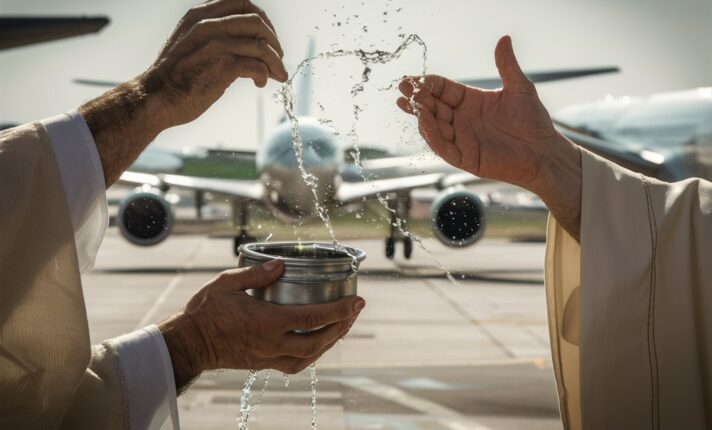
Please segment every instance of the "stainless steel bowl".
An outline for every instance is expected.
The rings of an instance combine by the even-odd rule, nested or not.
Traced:
[[[248,290],[249,294],[259,299],[278,304],[289,305],[317,304],[331,302],[357,293],[357,271],[359,264],[366,258],[366,253],[362,250],[350,247],[339,248],[333,244],[322,242],[267,242],[242,245],[239,250],[240,254],[239,267],[254,266],[278,258],[285,263],[285,272],[278,282],[269,287]]]

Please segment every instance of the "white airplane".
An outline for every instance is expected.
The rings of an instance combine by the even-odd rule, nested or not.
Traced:
[[[461,185],[481,181],[477,177],[436,162],[429,166],[418,166],[417,171],[405,171],[401,156],[363,162],[363,172],[344,161],[344,148],[335,132],[310,116],[311,70],[306,69],[298,86],[295,110],[303,143],[303,163],[307,171],[317,179],[316,193],[321,206],[331,208],[349,205],[380,197],[386,200],[391,210],[390,232],[385,241],[385,255],[393,259],[396,242],[403,242],[403,254],[406,259],[411,257],[413,246],[411,237],[397,228],[397,219],[408,221],[411,203],[411,190],[432,187],[441,191],[431,204],[431,218],[436,238],[449,247],[465,247],[473,244],[483,236],[485,224],[485,206],[498,203],[494,194],[480,195],[464,189]],[[139,186],[120,203],[116,221],[123,236],[132,243],[142,246],[151,246],[159,243],[169,236],[174,220],[172,208],[164,196],[169,189],[193,190],[201,203],[205,192],[231,200],[233,223],[241,229],[233,241],[236,255],[241,244],[257,240],[247,230],[249,207],[258,204],[268,208],[274,216],[287,222],[316,217],[314,195],[301,176],[293,146],[290,122],[284,121],[274,128],[256,152],[257,180],[242,180],[203,178],[172,173],[154,174],[129,170],[121,176],[120,183]],[[535,83],[617,71],[616,67],[532,73],[528,75]],[[546,210],[539,199],[513,200],[510,195],[503,195],[508,207]],[[473,85],[495,87],[499,85],[497,79],[466,80]],[[360,173],[371,179],[378,170],[390,170],[390,176],[364,181]],[[81,84],[107,85],[104,81],[74,80]],[[314,56],[314,44],[311,40],[307,58]]]
[[[691,177],[697,177],[712,180],[712,86],[689,90],[659,94],[638,98],[627,97],[615,98],[608,96],[602,101],[572,106],[557,113],[554,117],[563,133],[580,145],[629,168],[665,181],[677,181]]]

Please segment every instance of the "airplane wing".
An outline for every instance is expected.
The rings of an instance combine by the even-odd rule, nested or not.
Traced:
[[[408,191],[419,188],[434,187],[441,189],[447,188],[455,185],[479,182],[483,180],[478,177],[465,172],[449,174],[443,173],[433,173],[421,175],[406,176],[387,179],[373,180],[358,182],[345,182],[340,185],[335,198],[344,204],[346,204],[375,197],[379,194],[383,194],[401,191]]]
[[[0,17],[0,50],[8,49],[23,46],[98,32],[109,23],[109,18],[101,16],[102,17]]]
[[[653,151],[633,149],[619,142],[613,142],[601,139],[556,120],[553,121],[557,129],[568,138],[580,146],[603,157],[634,171],[653,177],[658,177],[664,164],[665,160],[664,156]]]
[[[142,185],[146,184],[160,189],[166,191],[171,188],[177,188],[198,191],[208,192],[230,197],[251,200],[261,200],[264,194],[264,190],[262,184],[258,181],[252,181],[225,179],[219,179],[195,177],[169,174],[163,175],[156,175],[132,172],[128,171],[121,175],[119,182],[131,185]]]
[[[621,70],[617,67],[610,67],[562,70],[556,70],[537,72],[527,72],[526,75],[533,83],[538,83],[562,80],[594,75],[611,73],[615,73]],[[469,79],[459,80],[464,84],[486,89],[493,89],[500,88],[502,85],[500,78],[485,78],[483,79]]]

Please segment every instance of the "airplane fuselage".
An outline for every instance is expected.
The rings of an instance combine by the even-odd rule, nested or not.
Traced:
[[[638,151],[650,150],[664,159],[664,170],[660,179],[675,181],[690,177],[699,177],[712,180],[712,87],[659,94],[643,98],[624,97],[620,98],[608,97],[602,101],[572,106],[557,113],[555,118],[569,125],[584,130],[593,135],[607,141],[619,143],[623,146]]]
[[[289,220],[313,216],[315,197],[311,187],[307,182],[313,183],[320,204],[330,206],[334,203],[334,196],[341,181],[341,173],[344,163],[343,149],[339,146],[338,135],[314,119],[304,117],[299,119],[299,127],[302,143],[302,157],[304,169],[308,176],[306,181],[302,174],[294,149],[291,124],[288,120],[278,126],[259,149],[256,160],[259,178],[265,188],[265,203],[281,218]]]

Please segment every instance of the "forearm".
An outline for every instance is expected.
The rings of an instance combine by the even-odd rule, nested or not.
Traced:
[[[547,206],[554,217],[564,229],[578,241],[580,240],[581,202],[582,178],[581,155],[579,147],[557,132],[555,139],[550,143],[551,149],[543,161],[537,180],[528,188],[540,197]]]
[[[120,176],[136,159],[146,147],[163,129],[168,128],[167,122],[161,115],[162,111],[155,95],[148,91],[141,76],[121,85],[82,105],[79,110],[90,130],[94,139],[102,165],[107,188],[117,181]]]

